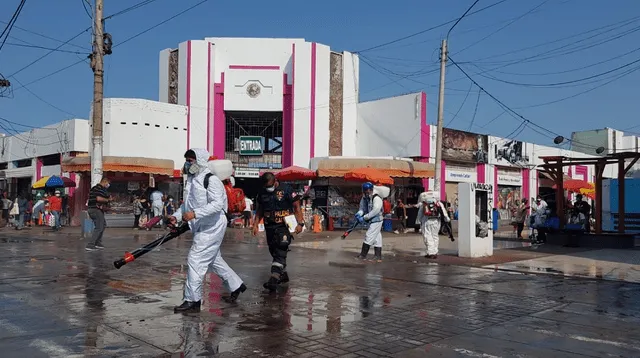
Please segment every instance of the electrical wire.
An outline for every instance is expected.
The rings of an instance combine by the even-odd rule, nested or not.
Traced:
[[[358,54],[376,49],[383,47],[411,38],[445,26],[460,20],[460,18],[456,18],[432,27],[407,35],[378,45],[356,51],[353,52]],[[488,9],[503,3],[508,0],[501,0],[497,2],[475,11],[466,15],[469,16],[473,15]]]
[[[172,20],[193,9],[209,1],[210,0],[203,0],[182,11],[156,24],[132,36],[128,38],[123,41],[113,45],[114,48],[118,46],[122,45],[148,32]]]
[[[70,116],[78,117],[78,116],[59,107],[47,101],[32,91],[27,87],[26,87],[14,76],[13,78],[17,83],[23,87],[32,95],[44,103],[53,108],[65,114],[72,115]]]
[[[0,44],[0,51],[1,51],[14,26],[14,25],[18,18],[25,4],[26,0],[21,0],[21,1],[18,6],[18,7],[14,13],[8,24],[0,35],[0,39],[1,38],[5,35],[6,32],[6,35]]]
[[[551,134],[551,136],[547,135],[547,137],[554,138],[560,136],[560,134],[554,132],[544,127],[539,125],[532,121],[526,118],[522,115],[506,105],[492,94],[485,89],[480,85],[456,62],[449,55],[448,58],[463,74],[486,94],[491,98],[500,106],[504,109],[513,117],[522,121],[522,123],[535,131],[534,127],[539,130],[538,133],[541,134],[544,132]],[[573,143],[578,144],[585,147],[592,147],[593,149],[597,149],[596,146],[580,143],[571,139],[567,139],[567,141]]]
[[[92,10],[91,5],[88,0],[80,0],[85,11],[87,15],[90,19],[93,19],[92,11],[89,10],[90,8]],[[88,4],[89,8],[89,9],[87,7]]]
[[[85,62],[86,59],[83,58],[73,63],[48,74],[31,81],[26,84],[13,90],[14,92],[21,89],[31,85],[32,84],[39,82],[54,75],[64,71],[81,63]]]
[[[471,130],[475,120],[479,105],[482,91],[479,88],[478,90],[478,94],[476,102],[475,107],[471,121],[469,126],[469,130]]]
[[[145,0],[126,8],[108,16],[104,17],[103,20],[108,20],[118,16],[145,6],[154,2],[158,0]]]
[[[472,47],[493,36],[516,22],[527,16],[531,14],[541,7],[546,4],[550,0],[544,0],[539,4],[529,10],[523,14],[517,17],[503,26],[489,34],[479,40],[475,41],[471,44],[458,51],[453,55],[456,55],[467,50]]]
[[[48,52],[30,63],[8,76],[8,77],[12,77],[23,71],[48,56],[52,53],[58,50],[65,45],[92,29],[93,28],[89,27],[84,30],[80,32],[54,49]],[[80,62],[84,61],[85,60],[81,60]]]
[[[61,43],[65,43],[65,41],[54,38],[37,32],[14,25],[14,28],[43,38]],[[66,45],[72,46],[78,48],[89,51],[87,48],[71,43],[66,43]],[[7,22],[0,20],[0,23],[4,23],[7,24]]]
[[[464,17],[466,17],[469,12],[479,1],[480,0],[476,0],[456,21],[450,28],[447,33],[446,38],[448,39],[452,31]]]
[[[30,44],[7,43],[6,44],[6,45],[13,46],[38,49],[53,51],[64,53],[86,55],[86,52],[73,51],[60,49],[52,48],[41,46]],[[16,37],[11,37],[14,38]]]
[[[461,104],[456,112],[452,118],[447,122],[445,126],[447,127],[450,126],[457,117],[460,112],[464,106],[470,94],[473,87],[473,82],[470,82],[470,85],[468,90]]]

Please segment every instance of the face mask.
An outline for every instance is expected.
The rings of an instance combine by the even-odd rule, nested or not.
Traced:
[[[60,194],[55,194],[56,197],[60,197]]]
[[[184,166],[183,167],[183,173],[190,175],[194,175],[198,174],[199,170],[199,166],[195,163],[189,162],[185,162]]]
[[[105,185],[106,190],[107,189],[111,186],[110,185],[109,183]]]
[[[275,186],[271,186],[273,187],[269,187],[265,188],[267,192],[271,193],[275,191]]]
[[[169,199],[169,202],[173,202],[173,199]]]

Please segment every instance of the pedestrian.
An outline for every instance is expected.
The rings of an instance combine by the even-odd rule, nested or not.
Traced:
[[[406,207],[400,198],[399,200],[398,198],[397,203],[395,209],[395,213],[397,220],[398,218],[399,229],[401,230],[396,230],[395,233],[398,234],[403,233],[403,234],[407,232],[406,223],[407,218],[408,220],[406,209]]]
[[[9,212],[12,206],[12,201],[8,198],[8,194],[5,190],[3,193],[2,202],[2,219],[3,219],[6,226],[9,226],[9,221],[10,223],[9,216]]]
[[[426,249],[425,258],[436,259],[438,255],[439,245],[439,234],[442,218],[446,222],[450,222],[450,218],[447,213],[446,209],[440,200],[438,200],[438,193],[431,191],[420,194],[419,201],[420,206],[418,214],[418,219],[421,225],[421,231]]]
[[[153,216],[154,217],[162,216],[164,203],[163,202],[163,194],[160,190],[154,189],[156,190],[153,190],[150,196],[152,206]]]
[[[300,202],[301,196],[297,195],[290,186],[279,183],[272,172],[265,172],[261,177],[262,186],[256,199],[256,214],[254,219],[252,233],[254,237],[258,234],[260,221],[264,219],[264,225],[269,251],[272,257],[271,272],[269,280],[263,284],[264,288],[272,292],[277,290],[278,285],[289,282],[289,277],[286,268],[287,252],[293,239],[291,229],[297,234],[301,233],[305,226]],[[286,221],[290,219],[293,214],[298,224],[295,228],[289,228]]]
[[[106,226],[106,222],[104,212],[108,205],[113,199],[108,191],[110,184],[110,180],[104,176],[99,183],[92,188],[89,193],[88,205],[88,216],[92,219],[94,226],[92,238],[92,241],[86,245],[85,250],[90,251],[104,248],[102,241],[103,236]]]
[[[220,277],[231,294],[223,298],[228,302],[235,302],[240,294],[247,288],[241,279],[229,266],[222,257],[220,247],[224,238],[227,226],[226,210],[228,203],[225,189],[220,179],[212,174],[207,165],[210,156],[208,150],[197,148],[186,150],[183,173],[187,175],[185,186],[184,204],[173,215],[167,218],[168,222],[174,225],[180,219],[188,223],[193,235],[193,242],[187,258],[188,264],[187,278],[184,289],[184,301],[181,305],[174,308],[174,313],[200,312],[204,279],[209,267]]]
[[[60,196],[61,194],[59,190],[56,190],[54,195],[49,200],[50,210],[55,219],[54,231],[58,231],[61,227],[61,223],[60,219],[62,208],[62,200]]]
[[[520,202],[516,204],[516,206],[513,210],[512,214],[516,229],[516,239],[522,239],[522,233],[524,229],[524,224],[526,220],[527,214],[529,210],[528,201],[525,197]]]
[[[359,210],[355,216],[356,220],[362,225],[369,224],[360,253],[356,258],[362,260],[366,259],[370,247],[374,246],[374,260],[378,262],[382,262],[382,236],[381,232],[383,223],[383,199],[379,193],[374,193],[374,184],[367,182],[362,185],[362,190],[363,194],[359,206]]]
[[[17,201],[18,209],[19,211],[17,220],[18,224],[16,228],[20,230],[24,228],[25,219],[28,206],[28,201],[25,193],[22,193],[18,195]]]
[[[244,228],[248,228],[251,227],[252,210],[254,202],[248,197],[245,197],[245,208],[243,212],[244,225]]]
[[[144,208],[140,200],[139,195],[135,194],[134,193],[133,200],[133,211],[134,217],[133,228],[134,230],[138,230],[140,225],[140,218]]]

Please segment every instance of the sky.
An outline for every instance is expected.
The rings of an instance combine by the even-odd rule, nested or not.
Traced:
[[[574,131],[611,127],[635,134],[640,133],[638,85],[640,75],[640,0],[479,0],[469,15],[460,21],[448,38],[450,60],[446,71],[444,122],[446,127],[549,145],[555,135],[568,136]],[[356,51],[361,55],[360,100],[364,101],[420,91],[427,92],[427,121],[434,125],[437,119],[439,48],[452,23],[430,30],[426,30],[460,17],[474,1],[376,0],[361,1],[327,0],[321,2],[293,0],[267,1],[230,1],[210,0],[183,14],[134,38],[129,39],[203,0],[151,0],[145,5],[107,20],[105,30],[113,36],[114,50],[105,60],[105,97],[126,97],[158,100],[158,59],[160,50],[177,47],[180,42],[208,37],[233,37],[300,38],[329,45],[333,51]],[[0,99],[0,122],[12,121],[11,130],[24,131],[70,118],[88,118],[93,94],[93,74],[88,64],[82,61],[90,51],[91,41],[90,27],[92,22],[80,0],[27,0],[4,46],[0,50],[0,73],[12,82],[13,96]],[[104,16],[118,12],[144,0],[105,0]],[[0,2],[0,28],[4,29],[20,0],[8,0]],[[61,45],[60,51],[54,51],[31,66],[26,66]],[[62,44],[77,35],[69,44]],[[492,4],[496,5],[472,14]]]

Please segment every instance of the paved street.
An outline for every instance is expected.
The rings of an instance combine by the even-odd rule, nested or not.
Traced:
[[[117,271],[111,263],[124,253],[152,240],[158,232],[112,231],[105,240],[106,249],[98,252],[84,252],[85,241],[78,239],[77,229],[67,229],[61,234],[41,234],[36,230],[29,232],[0,231],[0,278],[0,342],[3,357],[189,357],[202,356],[237,357],[516,357],[640,357],[640,285],[604,275],[590,279],[535,272],[535,261],[524,267],[509,262],[549,259],[561,255],[597,262],[597,258],[581,250],[557,252],[519,248],[497,250],[494,259],[469,264],[443,255],[434,264],[419,256],[388,255],[384,263],[359,265],[342,245],[358,245],[359,239],[336,244],[330,238],[316,249],[296,246],[290,254],[289,270],[292,281],[281,293],[270,295],[263,292],[261,285],[266,280],[270,262],[263,239],[246,238],[243,231],[231,231],[222,250],[224,257],[250,287],[235,305],[222,302],[220,298],[225,292],[218,277],[208,275],[203,313],[189,316],[173,314],[172,307],[181,302],[187,251],[191,242],[188,237],[179,238]],[[631,251],[623,264],[628,265],[627,271],[638,271],[637,251]],[[604,258],[615,266],[615,253]]]

